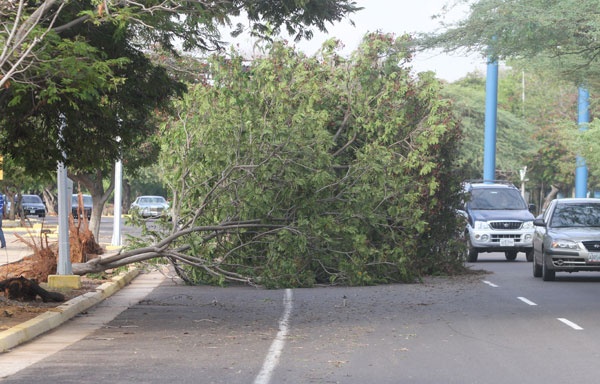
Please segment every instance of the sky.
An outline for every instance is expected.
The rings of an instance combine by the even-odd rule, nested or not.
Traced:
[[[357,5],[364,8],[348,18],[354,21],[354,27],[346,20],[327,27],[329,34],[315,33],[313,39],[295,44],[297,48],[308,54],[313,54],[319,49],[325,40],[334,37],[342,41],[345,47],[342,54],[348,54],[357,48],[363,36],[368,32],[380,31],[386,33],[392,33],[398,36],[405,33],[424,32],[432,32],[440,29],[440,21],[431,19],[433,15],[439,14],[443,8],[450,0],[355,0]],[[418,54],[413,61],[413,68],[415,72],[428,71],[434,71],[437,77],[452,82],[474,71],[485,73],[486,66],[485,59],[478,55],[467,57],[456,54],[446,54],[432,51]],[[454,11],[444,20],[448,22],[457,20],[464,17],[468,9],[465,6]]]

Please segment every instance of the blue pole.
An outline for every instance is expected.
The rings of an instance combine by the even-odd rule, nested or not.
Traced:
[[[575,188],[575,197],[582,198],[587,197],[587,183],[588,171],[585,159],[578,155],[576,161]],[[590,121],[589,112],[589,91],[584,87],[580,85],[578,95],[578,119],[579,131],[586,131]]]
[[[498,62],[490,57],[488,61],[486,79],[486,101],[485,120],[484,143],[484,171],[483,176],[484,180],[495,180],[496,156],[496,133],[497,111],[498,76]]]

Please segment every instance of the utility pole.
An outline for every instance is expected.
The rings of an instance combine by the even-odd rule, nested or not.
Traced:
[[[483,180],[495,180],[496,154],[496,134],[497,112],[498,77],[498,63],[496,59],[491,56],[488,59],[486,79],[486,98],[485,121],[484,144],[484,161]]]
[[[588,171],[585,159],[581,156],[577,154],[576,163],[575,186],[575,197],[582,198],[587,197],[587,183]],[[578,119],[579,131],[587,131],[590,120],[589,111],[589,92],[587,88],[580,85],[578,95]]]
[[[121,231],[122,191],[122,162],[120,157],[115,164],[115,177],[114,200],[114,211],[113,218],[114,216],[113,227],[113,234],[111,244],[113,246],[121,246]],[[120,137],[117,137],[117,141],[120,142]]]
[[[73,275],[70,257],[69,228],[69,219],[72,188],[72,184],[68,183],[67,170],[65,166],[66,155],[62,149],[62,142],[63,140],[62,133],[66,125],[66,118],[61,114],[60,119],[59,136],[58,145],[62,152],[62,161],[58,161],[57,168],[58,200],[58,248],[57,275],[48,275],[48,286],[53,289],[60,288],[66,288],[79,289],[81,285],[80,275]]]

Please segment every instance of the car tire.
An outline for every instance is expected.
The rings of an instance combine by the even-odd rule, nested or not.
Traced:
[[[466,236],[467,238],[466,242],[467,254],[466,260],[467,258],[467,262],[476,262],[478,258],[478,253],[476,249],[472,247],[469,239],[469,235],[467,232]]]
[[[516,260],[518,251],[505,251],[505,257],[507,261],[512,261]]]
[[[533,266],[533,276],[537,278],[543,277],[542,276],[542,266],[537,263],[534,255],[532,256],[533,258],[532,262]],[[532,252],[533,254],[533,251]]]
[[[534,253],[533,249],[532,249],[525,252],[526,256],[526,261],[528,262],[532,262],[534,257]]]
[[[555,271],[548,268],[546,262],[544,253],[542,253],[542,277],[543,281],[554,281],[555,279]]]

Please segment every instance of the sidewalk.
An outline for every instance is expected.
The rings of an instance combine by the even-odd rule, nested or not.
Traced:
[[[31,340],[57,327],[81,313],[87,310],[111,296],[130,283],[140,272],[138,269],[132,269],[127,272],[118,276],[96,288],[96,292],[90,292],[66,302],[61,305],[19,325],[13,327],[4,331],[0,332],[0,354],[6,352],[15,347]]]
[[[89,292],[64,303],[22,324],[0,332],[0,354],[41,335],[57,327],[66,321],[85,311],[106,299],[127,285],[141,272],[137,269],[133,268],[127,272],[118,276],[96,288],[96,292]],[[0,265],[17,261],[33,253],[31,248],[17,238],[16,233],[28,240],[32,237],[39,243],[41,225],[32,219],[33,226],[29,228],[18,227],[15,222],[4,220],[3,226],[6,242],[6,248],[0,250]],[[57,241],[56,227],[47,226],[43,229],[52,231],[47,235],[50,237],[49,241]]]
[[[33,254],[33,250],[20,240],[19,240],[15,234],[17,234],[29,240],[33,236],[36,242],[39,242],[39,238],[41,226],[41,222],[35,220],[31,220],[33,226],[28,228],[19,227],[17,221],[13,221],[3,220],[3,231],[5,235],[6,243],[6,248],[0,250],[0,265],[11,263],[20,260],[24,257]],[[55,225],[54,228],[50,227],[45,227],[44,230],[56,231]],[[51,233],[47,236],[56,238],[56,233]]]

